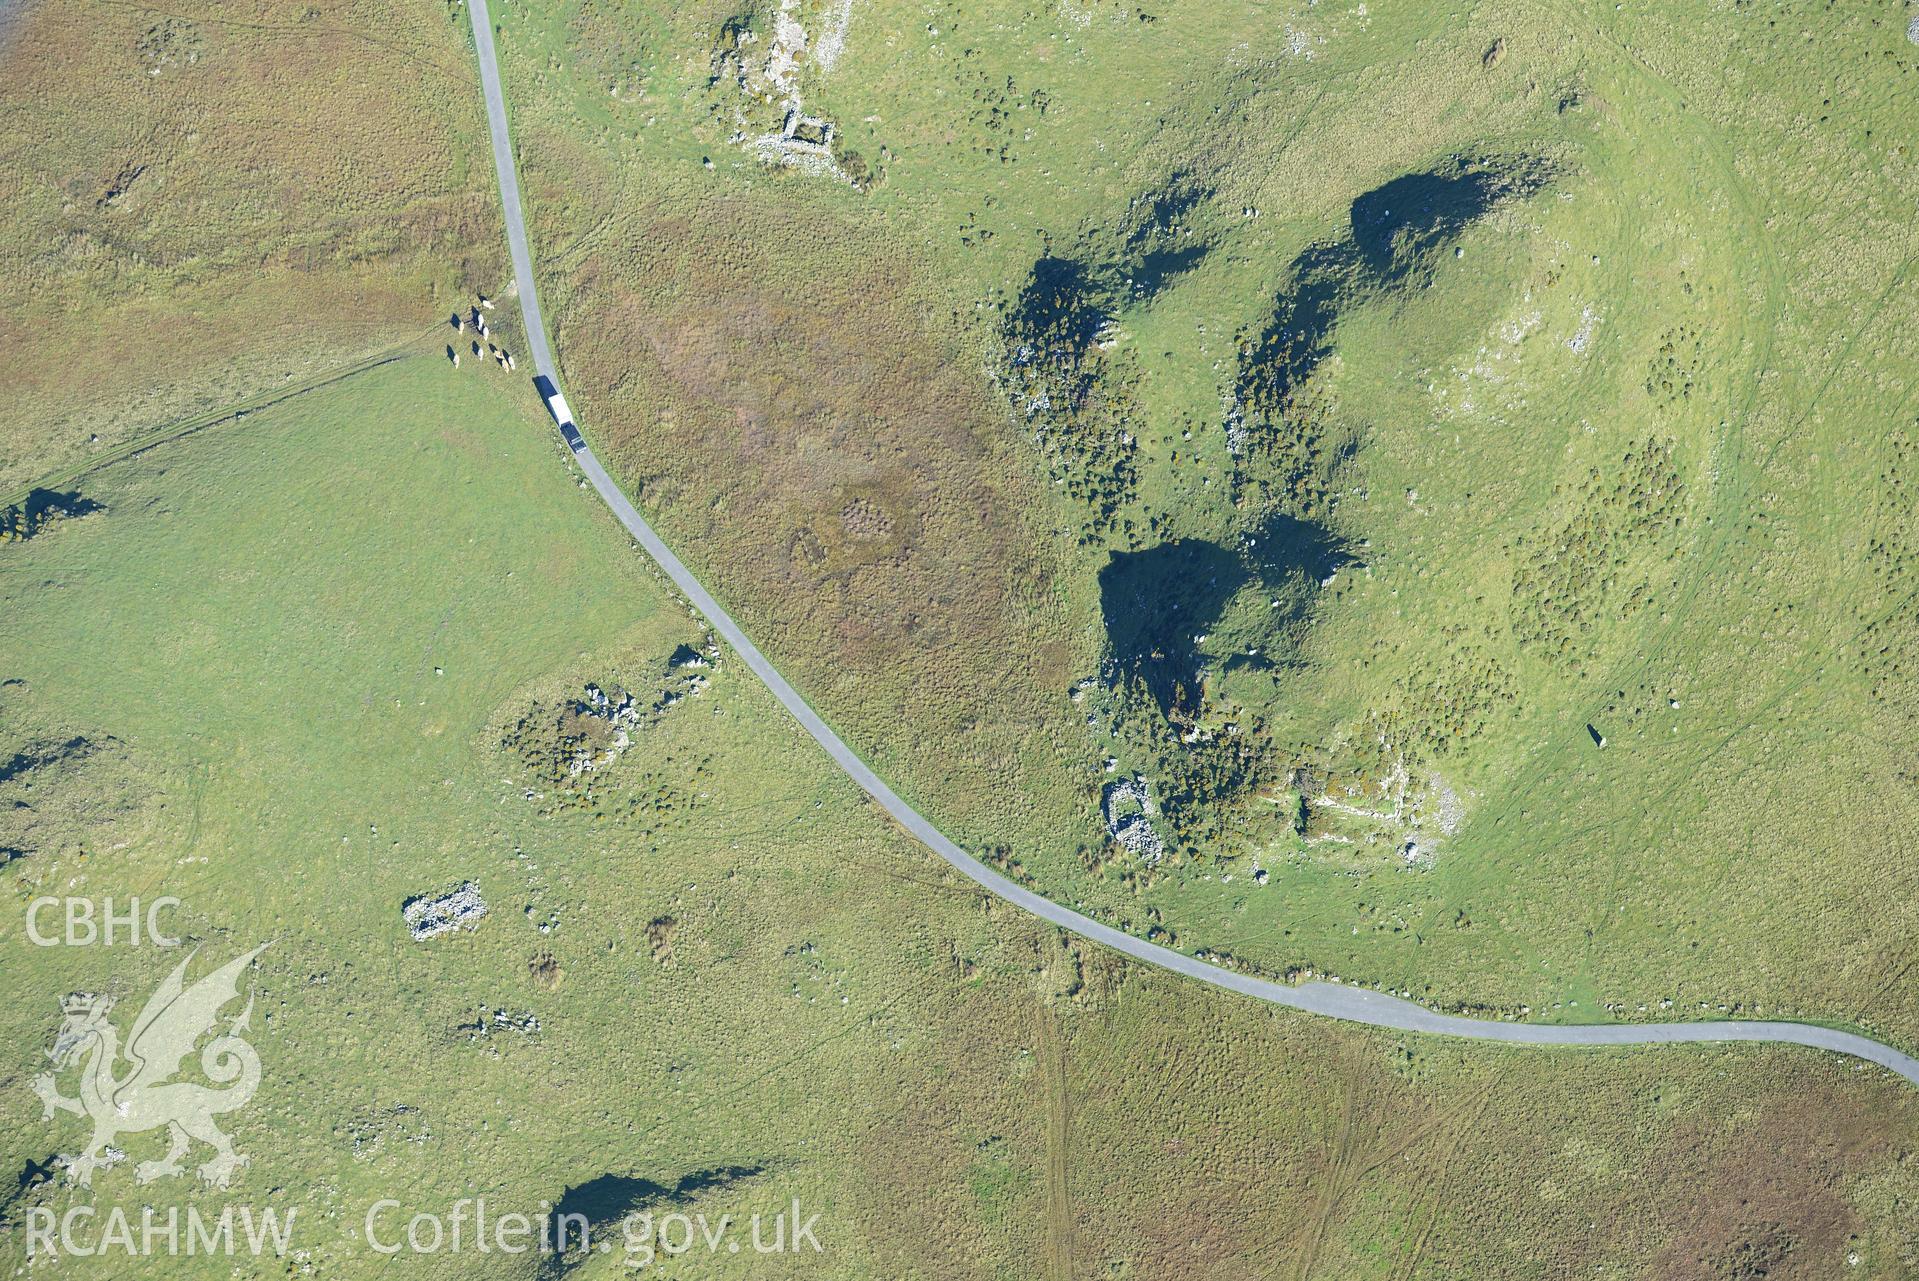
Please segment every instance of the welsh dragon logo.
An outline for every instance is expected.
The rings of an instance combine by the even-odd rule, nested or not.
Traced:
[[[88,1187],[94,1170],[119,1156],[109,1151],[117,1136],[168,1127],[170,1143],[165,1158],[140,1162],[135,1173],[140,1183],[181,1174],[183,1158],[195,1138],[215,1151],[197,1170],[202,1180],[224,1188],[237,1168],[247,1163],[213,1118],[240,1109],[254,1096],[261,1079],[260,1059],[242,1035],[248,1028],[253,998],[223,1033],[204,1046],[199,1065],[207,1078],[224,1089],[173,1079],[198,1041],[217,1024],[221,1010],[238,997],[238,977],[265,948],[265,944],[186,986],[185,977],[192,954],[180,963],[150,997],[133,1024],[124,1049],[109,1017],[111,998],[82,993],[63,999],[64,1023],[48,1055],[56,1069],[33,1080],[47,1119],[60,1110],[91,1119],[94,1129],[86,1149],[68,1162],[71,1179]],[[78,1097],[60,1094],[56,1077],[77,1063],[79,1067]]]

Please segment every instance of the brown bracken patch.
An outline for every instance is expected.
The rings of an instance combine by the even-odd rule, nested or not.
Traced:
[[[1674,1217],[1681,1230],[1649,1268],[1649,1276],[1679,1281],[1708,1277],[1744,1281],[1833,1275],[1861,1219],[1842,1193],[1845,1181],[1884,1156],[1891,1140],[1886,1128],[1850,1106],[1824,1083],[1809,1083],[1803,1090],[1767,1099],[1769,1105],[1722,1126],[1703,1120],[1681,1129],[1671,1145],[1671,1161],[1691,1167],[1675,1183],[1689,1191]]]
[[[1060,787],[1056,758],[1068,714],[1058,648],[1040,672],[1034,653],[1064,640],[1055,599],[1056,545],[1033,526],[1047,502],[959,326],[925,303],[908,262],[872,231],[829,208],[768,210],[744,196],[703,203],[694,217],[637,210],[586,257],[574,275],[559,339],[573,393],[647,513],[769,652],[852,740],[905,766],[895,774],[917,793],[940,796],[945,818],[1009,814],[1008,796]],[[796,217],[811,229],[802,243],[790,234]]]

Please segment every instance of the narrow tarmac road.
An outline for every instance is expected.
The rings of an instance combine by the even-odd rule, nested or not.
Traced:
[[[947,838],[887,786],[809,706],[650,527],[603,468],[584,439],[561,392],[538,303],[487,0],[468,0],[517,289],[540,391],[583,472],[618,519],[714,628],[835,762],[896,821],[952,866],[993,894],[1064,929],[1151,966],[1273,1004],[1374,1027],[1513,1044],[1606,1047],[1744,1041],[1790,1043],[1849,1055],[1878,1064],[1919,1085],[1919,1059],[1862,1035],[1813,1025],[1776,1021],[1734,1021],[1590,1025],[1549,1025],[1481,1020],[1438,1013],[1403,999],[1354,987],[1323,983],[1282,984],[1228,970],[1141,939],[1068,909],[992,870]]]

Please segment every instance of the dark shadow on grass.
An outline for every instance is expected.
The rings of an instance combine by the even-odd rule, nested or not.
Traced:
[[[668,1183],[631,1175],[603,1174],[568,1189],[553,1207],[545,1226],[556,1253],[548,1255],[540,1273],[543,1278],[561,1278],[585,1261],[587,1254],[579,1249],[581,1220],[587,1224],[587,1240],[595,1250],[601,1241],[610,1241],[616,1250],[622,1247],[620,1224],[627,1216],[655,1208],[686,1205],[702,1194],[756,1178],[766,1171],[764,1166],[720,1166],[694,1171]]]
[[[29,540],[61,520],[83,517],[106,509],[103,505],[74,491],[61,492],[42,488],[34,488],[19,502],[0,510],[0,538],[15,540]]]
[[[1199,638],[1218,623],[1232,599],[1254,582],[1281,602],[1281,627],[1302,617],[1319,582],[1350,560],[1345,545],[1331,530],[1315,522],[1282,515],[1271,518],[1241,551],[1203,540],[1181,540],[1134,552],[1114,552],[1099,577],[1101,607],[1116,684],[1139,679],[1168,719],[1186,719],[1197,713],[1200,694],[1198,675],[1203,659]]]
[[[1433,256],[1500,203],[1531,196],[1557,175],[1550,163],[1534,158],[1459,161],[1428,172],[1403,175],[1357,197],[1350,205],[1348,233],[1335,240],[1309,247],[1293,260],[1269,321],[1250,345],[1241,364],[1238,396],[1243,405],[1270,412],[1289,403],[1293,394],[1333,350],[1333,333],[1344,310],[1368,296],[1406,288],[1430,277]]]
[[[1549,180],[1552,171],[1537,162],[1515,161],[1502,165],[1462,165],[1454,170],[1407,174],[1354,199],[1350,212],[1350,239],[1367,269],[1382,285],[1400,285],[1423,258],[1452,240],[1502,201],[1529,197]]]

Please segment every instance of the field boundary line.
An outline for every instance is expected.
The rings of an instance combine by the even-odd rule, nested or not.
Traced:
[[[101,468],[133,458],[149,450],[217,425],[240,418],[408,357],[443,325],[437,324],[424,332],[344,366],[335,367],[302,381],[277,387],[222,407],[172,421],[74,465],[43,476],[19,489],[0,495],[0,510],[25,501],[34,491],[60,489]]]

